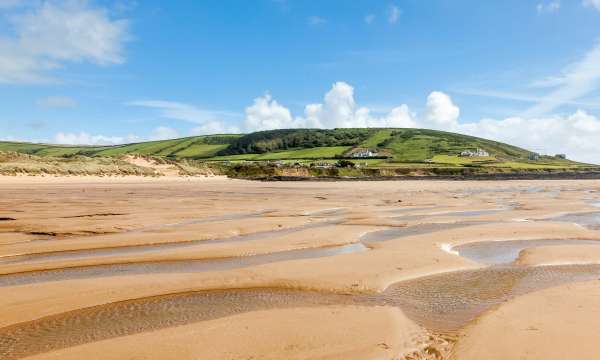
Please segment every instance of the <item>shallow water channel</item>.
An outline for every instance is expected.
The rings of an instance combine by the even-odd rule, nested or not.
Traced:
[[[516,260],[522,250],[529,248],[547,246],[574,245],[600,245],[600,241],[596,240],[572,240],[550,239],[544,239],[540,240],[521,240],[499,241],[489,241],[469,243],[453,247],[452,250],[458,252],[459,256],[481,263],[489,265],[507,264]]]
[[[151,274],[180,273],[189,273],[228,270],[276,262],[325,257],[366,251],[369,249],[361,243],[353,243],[344,245],[315,248],[300,249],[248,256],[209,259],[174,261],[148,262],[103,265],[85,266],[18,273],[6,275],[0,275],[0,287],[75,279],[95,278],[115,276]]]
[[[265,231],[219,239],[207,240],[197,240],[159,243],[144,245],[123,246],[59,251],[0,257],[0,264],[23,263],[31,263],[44,261],[78,260],[96,258],[155,253],[171,250],[184,249],[208,244],[231,243],[258,240],[276,236],[282,236],[314,228],[322,227],[336,224],[340,220],[332,220],[328,221],[317,221],[308,223],[300,226],[282,229]]]
[[[458,228],[485,224],[490,222],[465,221],[463,222],[441,223],[426,223],[403,227],[396,227],[388,229],[370,232],[363,235],[360,239],[365,242],[382,242],[404,237],[431,233]]]
[[[477,270],[447,272],[392,284],[383,293],[361,294],[344,294],[268,288],[248,289],[232,289],[192,292],[136,299],[76,310],[6,327],[0,329],[0,360],[14,360],[49,351],[112,338],[214,319],[257,310],[338,305],[376,306],[381,305],[399,307],[414,321],[436,333],[453,333],[487,310],[512,298],[529,292],[576,281],[600,280],[600,265],[521,266],[512,264],[521,250],[532,247],[570,244],[600,245],[600,241],[586,240],[529,240],[478,242],[456,246],[452,249],[461,256],[491,266]],[[110,276],[161,273],[186,273],[227,269],[264,264],[270,262],[331,256],[369,250],[361,243],[324,248],[302,249],[262,255],[222,259],[94,266],[7,275],[0,277],[0,286],[20,285],[49,281]],[[385,241],[398,237],[471,225],[477,222],[426,224],[365,234],[360,241]],[[563,219],[583,221],[596,221],[598,213],[564,215]]]
[[[568,222],[575,223],[587,227],[591,229],[596,230],[600,229],[600,211],[594,211],[590,212],[571,213],[548,219],[547,220],[553,221]]]
[[[359,305],[366,306],[383,305],[400,307],[410,317],[419,323],[436,332],[451,332],[463,326],[490,307],[501,303],[512,297],[536,290],[574,281],[600,279],[600,265],[572,266],[519,267],[515,266],[493,267],[478,270],[450,272],[397,283],[380,294],[341,294],[308,292],[280,289],[240,289],[194,292],[138,299],[102,305],[50,316],[33,321],[14,325],[0,329],[0,358],[7,360],[20,359],[34,354],[101,340],[229,316],[256,310],[335,305]]]

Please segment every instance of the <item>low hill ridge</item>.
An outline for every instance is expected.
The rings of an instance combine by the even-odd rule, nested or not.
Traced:
[[[99,157],[119,157],[130,155],[161,157],[173,160],[232,161],[335,161],[343,158],[354,159],[370,166],[395,166],[399,164],[419,164],[441,166],[492,166],[516,168],[538,168],[551,167],[571,168],[586,165],[558,157],[550,156],[540,156],[520,147],[472,136],[436,130],[404,128],[344,128],[340,129],[285,129],[254,132],[248,134],[195,136],[176,139],[144,142],[110,146],[77,146],[7,142],[0,142],[0,151],[9,151],[44,157],[69,157],[76,156]]]

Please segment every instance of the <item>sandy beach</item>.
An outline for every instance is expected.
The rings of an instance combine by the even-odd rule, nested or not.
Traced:
[[[600,180],[510,181],[254,182],[215,177],[18,177],[0,177],[0,359],[123,359],[284,359],[510,359],[591,358],[593,349],[582,344],[596,339],[594,327],[600,316],[593,300],[600,288],[600,210],[593,202],[600,199]]]

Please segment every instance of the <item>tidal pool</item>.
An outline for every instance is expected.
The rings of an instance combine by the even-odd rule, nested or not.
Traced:
[[[458,255],[477,262],[489,265],[493,265],[510,263],[517,259],[521,251],[527,248],[531,248],[543,246],[574,245],[600,245],[600,241],[592,240],[583,240],[543,239],[541,240],[520,240],[498,241],[492,241],[474,242],[452,247],[450,251],[456,251]]]

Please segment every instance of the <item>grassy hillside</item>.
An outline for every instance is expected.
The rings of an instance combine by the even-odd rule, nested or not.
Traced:
[[[526,159],[529,153],[527,150],[501,143],[474,137],[458,134],[432,130],[418,129],[336,129],[330,130],[308,129],[298,129],[294,130],[278,130],[257,132],[243,136],[237,139],[227,148],[219,152],[218,155],[259,154],[277,152],[289,152],[289,150],[324,147],[358,147],[381,151],[385,151],[393,160],[404,162],[421,162],[431,159],[437,155],[459,155],[461,151],[480,148],[486,150],[494,157],[509,160]]]
[[[210,160],[293,160],[332,159],[351,156],[349,152],[352,148],[371,149],[386,159],[372,160],[356,160],[374,166],[414,166],[418,164],[426,164],[436,166],[460,167],[467,166],[489,166],[528,168],[536,169],[543,168],[568,168],[582,165],[576,162],[550,157],[544,157],[535,161],[528,160],[530,152],[525,149],[498,142],[465,135],[440,131],[423,129],[336,129],[330,130],[308,129],[289,129],[257,132],[239,137],[227,148],[216,154],[220,155]],[[488,157],[460,157],[461,151],[483,149],[489,153]]]
[[[9,151],[39,156],[68,157],[82,155],[90,157],[117,157],[128,154],[137,154],[174,159],[196,159],[214,162],[223,161],[235,162],[242,161],[274,161],[310,163],[316,160],[323,162],[334,162],[341,158],[351,158],[353,152],[367,149],[378,153],[377,159],[355,159],[363,166],[383,168],[398,167],[411,167],[466,168],[470,167],[518,169],[568,169],[590,166],[575,162],[548,156],[544,156],[537,160],[529,160],[530,151],[503,143],[465,135],[440,131],[420,129],[285,129],[259,132],[242,135],[210,135],[168,140],[144,142],[113,146],[67,146],[6,142],[0,142],[0,151]],[[461,151],[483,149],[490,155],[485,157],[460,157]]]
[[[0,142],[0,151],[10,152],[8,151],[40,156],[47,156],[64,157],[77,155],[92,156],[102,156],[106,157],[130,154],[138,154],[150,156],[157,156],[173,158],[205,158],[214,156],[216,153],[225,149],[241,135],[210,135],[208,136],[200,136],[169,140],[154,141],[112,146],[68,146],[7,142]]]

